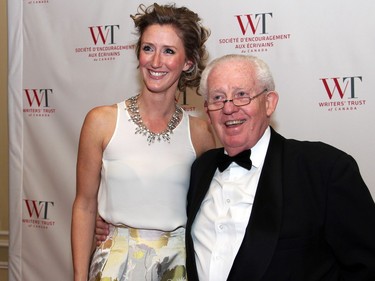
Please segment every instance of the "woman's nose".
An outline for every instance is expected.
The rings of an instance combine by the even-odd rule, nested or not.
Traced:
[[[152,60],[151,64],[153,68],[157,68],[161,66],[161,59],[159,54],[157,53],[155,53],[152,59]]]

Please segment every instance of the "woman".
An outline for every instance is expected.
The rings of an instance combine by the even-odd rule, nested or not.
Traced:
[[[74,274],[74,280],[186,280],[185,259],[186,198],[191,164],[196,157],[215,146],[214,138],[206,122],[195,117],[188,116],[175,102],[176,91],[184,91],[186,87],[198,87],[206,53],[204,44],[209,35],[208,30],[203,27],[197,14],[184,7],[178,8],[173,5],[161,5],[155,4],[146,8],[140,4],[137,14],[132,17],[139,34],[136,50],[143,86],[139,94],[115,105],[97,107],[90,111],[85,119],[81,133],[77,163],[77,192],[73,207],[72,224],[72,243]],[[110,235],[95,251],[90,264],[90,256],[97,210],[102,218],[110,224]]]

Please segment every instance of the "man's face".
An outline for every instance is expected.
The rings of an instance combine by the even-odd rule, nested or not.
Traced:
[[[214,111],[208,111],[209,118],[216,133],[229,155],[235,155],[244,150],[253,147],[261,137],[269,124],[270,117],[277,105],[278,97],[277,92],[266,92],[253,99],[248,105],[242,106],[237,106],[230,102],[226,102],[222,109]],[[246,95],[253,97],[266,89],[260,87],[255,79],[255,74],[253,66],[248,61],[236,59],[220,63],[213,68],[207,80],[208,92],[208,103],[212,102],[219,96],[225,95],[227,99],[231,100],[235,97]]]

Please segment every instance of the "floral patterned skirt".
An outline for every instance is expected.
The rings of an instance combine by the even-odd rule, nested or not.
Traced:
[[[185,264],[186,257],[185,248],[185,228],[179,228],[172,232],[166,232],[155,230],[136,229],[127,227],[118,227],[110,226],[110,233],[107,238],[96,250],[93,255],[90,268],[89,277],[89,281],[123,281],[127,280],[136,281],[166,281],[175,280],[182,281],[187,280]]]

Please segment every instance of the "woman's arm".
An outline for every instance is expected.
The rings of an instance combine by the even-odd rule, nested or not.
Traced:
[[[74,274],[74,281],[88,280],[89,262],[93,243],[95,223],[95,219],[97,215],[97,195],[99,187],[103,151],[109,140],[112,135],[116,121],[116,111],[111,107],[100,107],[90,111],[86,117],[82,128],[80,137],[77,161],[77,170],[76,195],[73,206],[72,219],[72,230],[71,234]]]

